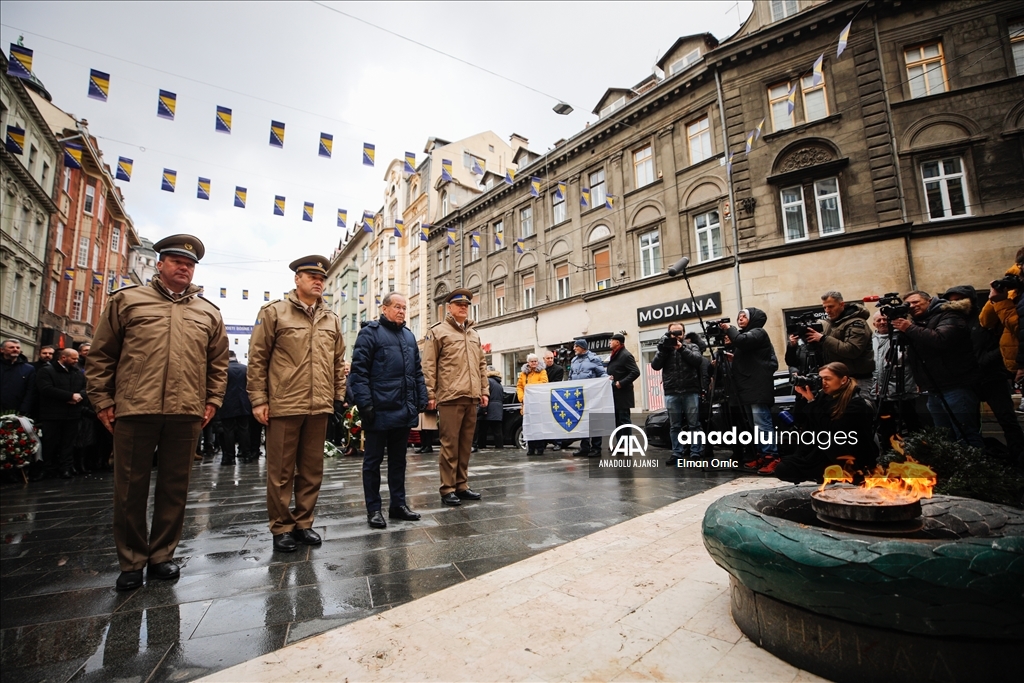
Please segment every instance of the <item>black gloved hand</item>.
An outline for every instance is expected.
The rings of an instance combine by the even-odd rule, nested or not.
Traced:
[[[365,408],[360,408],[359,412],[362,426],[365,429],[372,428],[375,421],[375,412],[373,406],[368,406]]]
[[[335,400],[333,403],[334,409],[334,413],[339,416],[344,415],[346,406],[345,402],[340,400]]]

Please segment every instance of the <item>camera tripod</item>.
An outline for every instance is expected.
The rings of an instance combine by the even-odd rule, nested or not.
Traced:
[[[885,400],[896,405],[896,433],[902,435],[908,432],[906,417],[903,413],[903,402],[909,399],[918,397],[917,393],[908,393],[905,389],[907,353],[914,343],[903,333],[889,327],[889,344],[884,361],[885,367],[882,374],[874,420],[876,434],[880,424],[882,405]],[[951,407],[941,391],[935,390],[943,408],[951,423],[958,438],[962,438],[966,433],[964,426]],[[917,358],[924,373],[933,387],[937,384],[926,361],[918,354]],[[896,388],[895,392],[890,392],[890,383],[895,383]],[[878,444],[884,448],[886,444]]]
[[[884,358],[884,368],[881,374],[873,423],[877,435],[881,425],[883,405],[888,403],[894,406],[894,426],[893,435],[905,436],[909,431],[907,417],[904,413],[905,401],[916,398],[918,394],[914,392],[906,393],[906,380],[907,352],[909,348],[909,341],[904,334],[890,327],[887,337],[889,343]],[[878,444],[884,449],[887,444]]]

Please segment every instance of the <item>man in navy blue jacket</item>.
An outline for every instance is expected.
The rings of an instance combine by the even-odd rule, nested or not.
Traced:
[[[223,430],[222,453],[222,466],[232,466],[236,464],[236,443],[238,452],[237,458],[243,462],[250,462],[251,454],[249,427],[249,418],[253,412],[247,392],[247,368],[237,360],[236,352],[229,350],[228,381],[223,404],[218,415]]]
[[[348,383],[349,394],[358,407],[365,436],[363,481],[368,523],[372,528],[386,528],[380,492],[381,478],[380,470],[386,449],[388,461],[389,518],[410,521],[420,520],[420,514],[409,509],[405,497],[406,452],[409,430],[418,423],[418,414],[424,410],[428,401],[418,346],[414,335],[405,326],[407,303],[404,297],[391,291],[383,298],[381,319],[368,323],[360,332],[355,343]]]

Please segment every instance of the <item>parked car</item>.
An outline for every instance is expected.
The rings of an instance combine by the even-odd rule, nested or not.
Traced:
[[[780,429],[785,429],[792,424],[791,412],[796,397],[789,379],[789,373],[785,369],[775,372],[773,380],[774,384],[775,402],[772,412],[774,425]],[[671,448],[669,423],[667,411],[663,409],[651,413],[646,417],[644,429],[650,445],[666,448]],[[704,425],[706,429],[725,431],[730,428],[728,422],[728,417],[724,411],[722,404],[717,403],[712,407],[710,425]],[[707,408],[702,404],[701,410],[704,415]]]

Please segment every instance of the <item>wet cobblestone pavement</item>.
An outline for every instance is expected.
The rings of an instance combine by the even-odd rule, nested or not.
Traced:
[[[265,461],[221,468],[219,456],[194,466],[183,538],[175,556],[183,571],[177,582],[154,582],[127,594],[112,588],[119,572],[111,532],[112,475],[106,474],[29,484],[5,484],[0,491],[0,601],[0,667],[3,681],[188,681],[277,649],[287,644],[426,595],[708,489],[738,476],[740,472],[693,473],[676,478],[590,479],[586,459],[571,457],[567,451],[529,459],[524,451],[507,449],[475,453],[470,466],[470,484],[484,499],[454,508],[440,507],[436,455],[409,454],[407,485],[409,505],[424,515],[420,522],[391,522],[385,531],[367,527],[361,487],[361,459],[328,459],[314,527],[324,538],[323,546],[285,554],[272,552],[265,508]],[[667,458],[667,451],[651,449],[651,457]]]

